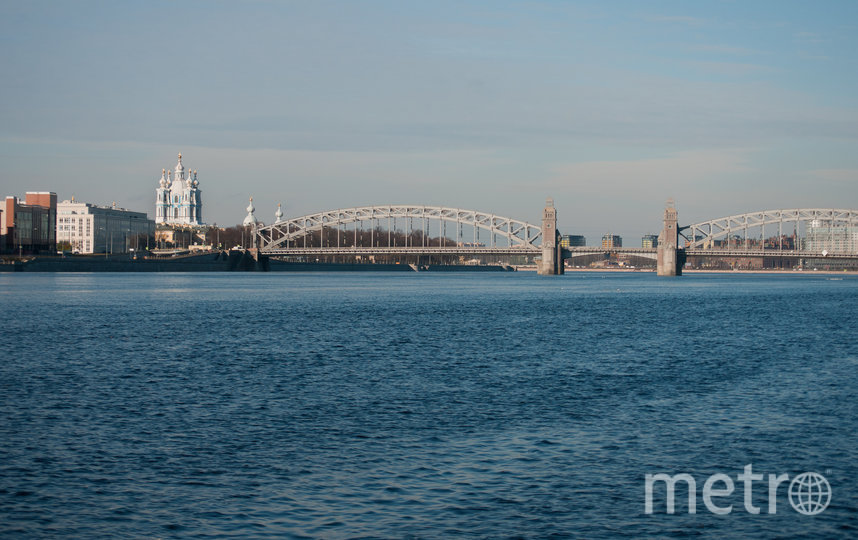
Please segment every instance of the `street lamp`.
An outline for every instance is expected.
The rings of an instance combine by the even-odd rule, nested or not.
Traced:
[[[36,243],[39,239],[38,240],[37,234],[40,230],[37,228],[33,228],[33,232],[31,236],[31,246],[33,246],[37,245]],[[39,252],[36,250],[34,250],[35,253]]]
[[[107,238],[107,235],[105,227],[98,227],[97,230],[100,231],[104,231],[105,233],[105,242]],[[106,243],[105,244],[105,250],[104,255],[105,253],[105,259],[109,258],[108,257],[108,247]]]

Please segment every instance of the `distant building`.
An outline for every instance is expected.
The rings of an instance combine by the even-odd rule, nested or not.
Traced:
[[[642,248],[651,249],[657,248],[658,244],[658,235],[649,234],[643,236],[641,246]]]
[[[155,240],[157,248],[186,248],[190,249],[194,246],[200,246],[205,244],[207,240],[207,234],[208,228],[203,228],[188,226],[184,227],[174,226],[157,226],[155,233]]]
[[[197,171],[187,171],[187,176],[182,161],[182,154],[178,153],[178,162],[173,172],[162,168],[162,176],[159,181],[159,186],[156,190],[156,199],[155,222],[159,225],[202,226],[202,205],[201,192],[197,178]]]
[[[7,196],[4,203],[0,209],[0,251],[7,253],[30,254],[43,253],[56,253],[55,231],[56,227],[57,199],[56,193],[50,192],[26,192],[24,204],[13,196]]]
[[[853,226],[835,225],[829,222],[818,220],[813,220],[808,225],[803,243],[803,250],[818,253],[825,251],[832,253],[858,253],[858,227]]]
[[[125,253],[134,248],[139,248],[140,237],[147,238],[154,234],[155,222],[149,219],[146,213],[127,210],[113,206],[100,206],[88,203],[77,202],[73,199],[63,201],[57,205],[57,217],[56,236],[57,242],[70,244],[72,251],[86,254],[97,253]]]
[[[619,235],[606,234],[602,236],[602,241],[601,248],[617,248],[622,247],[622,239]]]
[[[582,247],[586,246],[586,238],[581,235],[561,235],[561,248]]]

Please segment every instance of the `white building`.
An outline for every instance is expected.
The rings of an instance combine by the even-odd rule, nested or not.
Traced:
[[[186,175],[182,160],[182,154],[178,153],[178,164],[172,172],[162,168],[162,176],[159,181],[159,186],[156,190],[156,201],[155,222],[160,225],[174,225],[197,226],[203,225],[201,191],[198,187],[197,171],[188,171]]]
[[[825,251],[831,253],[858,253],[858,227],[832,224],[830,221],[814,220],[809,223],[803,243],[803,250],[818,253]]]
[[[74,252],[87,253],[124,253],[132,249],[139,249],[145,247],[146,238],[153,235],[155,227],[154,221],[149,219],[146,213],[127,210],[114,205],[110,207],[76,202],[72,199],[57,204],[57,220],[56,243],[69,243]]]

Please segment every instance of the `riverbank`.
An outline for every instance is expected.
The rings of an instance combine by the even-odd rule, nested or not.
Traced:
[[[233,250],[167,257],[131,258],[127,254],[107,256],[98,255],[36,256],[24,259],[8,260],[0,265],[0,272],[217,272],[240,271],[291,272],[497,272],[512,271],[535,272],[538,268],[534,265],[511,266],[507,265],[416,265],[405,263],[341,263],[284,261],[265,257],[256,260],[249,252]],[[785,275],[858,275],[858,271],[846,270],[792,270],[766,269],[752,270],[684,269],[683,274],[760,274]],[[635,268],[614,267],[610,268],[566,268],[565,273],[654,273],[655,268]]]
[[[772,269],[750,270],[728,270],[706,269],[684,269],[682,274],[693,274],[697,273],[704,274],[760,274],[785,275],[858,275],[858,271],[846,270],[784,270]]]
[[[850,270],[787,270],[771,269],[749,270],[748,269],[736,270],[700,269],[683,269],[683,274],[751,274],[792,275],[858,275],[858,271]],[[587,273],[656,273],[656,269],[652,268],[566,268],[564,273],[574,273],[578,272]],[[536,266],[517,266],[516,271],[537,272]]]
[[[516,271],[512,266],[492,265],[415,265],[404,263],[347,263],[301,262],[283,261],[263,256],[257,260],[247,251],[233,250],[167,257],[132,258],[126,254],[107,256],[96,255],[38,256],[7,261],[0,265],[0,272],[218,272],[241,271],[284,272],[470,272],[493,272]]]

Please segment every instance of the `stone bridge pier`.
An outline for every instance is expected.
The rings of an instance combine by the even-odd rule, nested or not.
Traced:
[[[554,199],[548,198],[543,212],[542,227],[542,259],[538,267],[538,275],[560,275],[564,274],[564,263],[560,238],[560,234],[557,228],[557,215],[553,200]]]
[[[679,235],[678,214],[672,199],[669,199],[664,213],[663,228],[658,238],[657,255],[657,275],[673,277],[682,275],[682,268],[685,263],[686,257],[684,249],[679,248]]]

